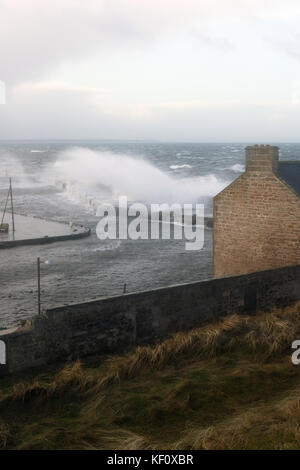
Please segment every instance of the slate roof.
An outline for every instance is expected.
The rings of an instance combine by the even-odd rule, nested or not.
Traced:
[[[300,161],[281,161],[279,162],[278,163],[278,176],[288,184],[299,196],[300,198]]]

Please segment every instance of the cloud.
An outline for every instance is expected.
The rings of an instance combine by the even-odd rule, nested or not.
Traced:
[[[213,37],[206,35],[201,32],[194,29],[194,30],[191,31],[191,36],[198,40],[199,42],[205,46],[211,47],[219,49],[223,51],[231,50],[235,47],[234,46],[231,41],[224,37]]]
[[[296,116],[298,97],[293,111],[283,102],[286,98],[288,82],[293,75],[293,61],[286,60],[287,69],[280,68],[277,54],[272,54],[262,39],[268,33],[274,43],[291,56],[298,58],[300,37],[297,31],[300,9],[300,0],[226,0],[0,0],[0,80],[5,80],[7,87],[7,104],[0,107],[0,137],[37,138],[170,138],[174,136],[208,140],[213,138],[213,125],[220,141],[228,130],[232,139],[243,132],[247,122],[251,132],[262,132],[270,121],[267,109],[273,110],[276,103],[285,113],[278,111],[277,116]],[[277,74],[274,85],[274,70]]]
[[[48,83],[17,87],[8,105],[0,107],[0,139],[16,138],[21,139],[148,139],[175,140],[214,141],[273,140],[284,133],[286,140],[296,140],[298,131],[295,125],[299,111],[299,105],[278,101],[275,105],[268,101],[206,100],[124,103],[112,102],[106,94],[85,87],[59,86],[50,82]]]
[[[137,21],[133,20],[119,10],[114,11],[111,2],[90,0],[86,2],[75,0],[43,0],[22,2],[14,0],[0,2],[0,41],[2,46],[0,50],[0,61],[3,78],[9,85],[27,80],[35,80],[46,76],[64,63],[71,63],[113,48],[126,47],[134,40],[145,35],[142,31],[143,26]]]
[[[198,31],[198,38],[204,45],[225,48],[229,48],[229,41],[217,34],[215,37],[201,30],[204,21],[217,20],[224,22],[233,20],[238,21],[260,16],[261,18],[278,17],[288,10],[290,15],[299,14],[300,7],[298,1],[286,0],[283,7],[282,1],[234,0],[74,0],[1,0],[0,5],[0,62],[2,79],[6,81],[8,86],[28,80],[38,80],[46,77],[62,65],[82,60],[91,57],[100,57],[102,52],[135,48],[144,42],[151,44],[165,35],[189,31],[193,28]]]
[[[30,92],[52,92],[54,91],[70,93],[83,93],[96,95],[101,94],[108,93],[109,90],[96,87],[91,87],[82,85],[78,85],[66,82],[56,81],[41,81],[37,82],[27,82],[16,85],[12,90],[14,94]]]
[[[291,57],[298,60],[300,59],[300,34],[294,34],[292,38],[289,40],[279,40],[267,38],[267,41],[277,48],[279,49]]]

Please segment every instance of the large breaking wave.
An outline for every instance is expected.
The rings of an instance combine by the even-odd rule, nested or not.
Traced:
[[[202,202],[207,198],[211,198],[225,187],[229,183],[218,178],[213,174],[192,177],[176,178],[158,168],[142,157],[134,157],[129,155],[110,152],[96,151],[86,148],[74,148],[62,152],[55,164],[56,179],[62,183],[64,188],[71,197],[76,198],[82,202],[92,204],[94,200],[109,202],[117,200],[120,195],[127,196],[129,201],[141,201],[148,204],[155,203],[191,203]]]

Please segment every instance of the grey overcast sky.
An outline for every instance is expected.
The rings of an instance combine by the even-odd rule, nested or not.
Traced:
[[[271,142],[276,141],[300,141],[299,129],[300,119],[300,0],[0,0],[0,79],[6,84],[6,104],[0,104],[0,139],[143,139],[210,142],[231,141]]]

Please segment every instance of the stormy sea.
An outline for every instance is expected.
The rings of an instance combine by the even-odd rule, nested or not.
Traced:
[[[97,209],[104,204],[117,204],[118,196],[127,196],[129,202],[158,203],[204,203],[206,216],[212,217],[212,198],[244,171],[244,150],[246,143],[231,144],[163,143],[154,142],[24,141],[0,143],[0,210],[4,207],[8,186],[8,178],[12,177],[14,210],[20,214],[83,225],[92,229],[91,237],[80,240],[63,242],[39,246],[25,246],[0,251],[1,266],[0,277],[0,328],[9,327],[37,313],[37,287],[36,258],[41,257],[41,302],[43,308],[107,296],[122,294],[125,282],[127,292],[137,291],[210,278],[212,270],[212,231],[210,227],[205,227],[205,241],[203,249],[198,251],[186,251],[185,240],[98,240],[95,229],[98,222]],[[280,156],[281,160],[300,159],[300,144],[280,143]]]

